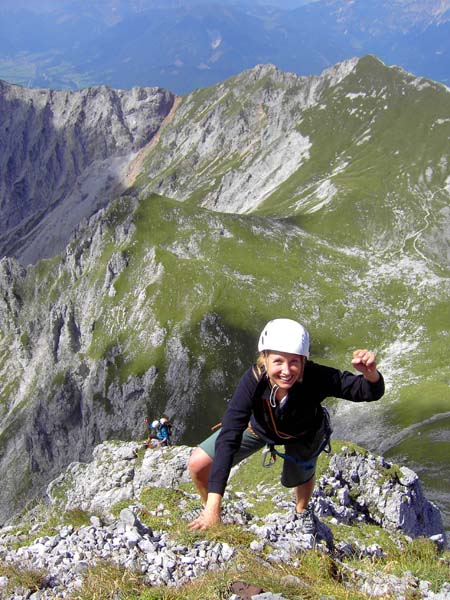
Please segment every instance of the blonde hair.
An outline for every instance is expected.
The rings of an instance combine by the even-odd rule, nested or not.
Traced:
[[[265,371],[265,363],[266,351],[260,351],[258,355],[256,361],[256,365],[259,371],[262,372],[264,369]]]
[[[265,352],[263,351],[259,353],[259,354],[255,361],[255,363],[252,368],[253,374],[256,380],[259,381],[262,376],[265,372],[266,371],[265,362]]]

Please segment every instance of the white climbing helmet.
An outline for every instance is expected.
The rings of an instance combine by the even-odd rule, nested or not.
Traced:
[[[151,425],[154,429],[158,428],[160,424],[158,420],[154,420]]]
[[[260,352],[267,350],[289,353],[309,357],[309,335],[306,329],[299,323],[293,320],[284,318],[270,320],[262,331],[259,339],[258,348]]]

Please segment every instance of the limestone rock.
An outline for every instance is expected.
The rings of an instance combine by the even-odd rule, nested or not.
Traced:
[[[372,455],[364,456],[358,452],[350,451],[334,455],[330,463],[330,468],[339,482],[341,488],[348,488],[350,495],[354,495],[360,508],[366,510],[370,519],[388,529],[398,529],[413,537],[423,536],[430,537],[444,532],[441,514],[438,508],[424,496],[419,476],[410,469],[403,466],[397,470],[382,457],[376,457]]]
[[[47,495],[52,502],[61,506],[66,510],[77,508],[93,512],[108,512],[112,505],[122,500],[127,500],[138,496],[140,491],[146,486],[159,487],[177,487],[180,483],[189,481],[187,466],[191,448],[183,446],[176,446],[144,450],[139,443],[131,442],[104,442],[96,447],[91,461],[87,463],[71,463],[60,476],[50,483],[47,489]]]

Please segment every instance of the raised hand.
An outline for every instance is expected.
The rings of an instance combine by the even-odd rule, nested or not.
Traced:
[[[366,379],[372,383],[376,383],[380,377],[376,367],[376,359],[374,353],[366,349],[358,349],[353,352],[353,356],[352,363],[353,367],[361,373]]]

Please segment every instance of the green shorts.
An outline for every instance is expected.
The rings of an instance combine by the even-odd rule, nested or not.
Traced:
[[[285,487],[291,488],[307,482],[315,475],[317,456],[306,461],[303,460],[304,446],[299,443],[292,443],[285,446],[284,453],[289,457],[302,461],[302,465],[288,458],[284,459],[281,477],[281,484]],[[249,429],[246,429],[243,434],[242,441],[240,447],[236,453],[233,460],[233,466],[245,459],[266,446],[265,442]],[[199,445],[211,458],[214,458],[215,452],[215,444],[221,429],[219,429],[210,436]]]

